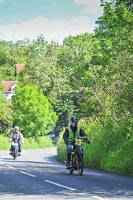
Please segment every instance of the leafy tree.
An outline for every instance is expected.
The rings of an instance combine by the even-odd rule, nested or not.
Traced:
[[[15,65],[19,63],[21,63],[25,64],[26,62],[25,52],[27,47],[27,43],[24,39],[23,41],[18,41],[15,43],[9,41],[9,42],[4,41],[0,41],[0,66],[4,81],[5,80],[14,80],[16,79],[15,72]]]
[[[4,92],[2,85],[0,85],[0,133],[5,134],[3,133],[7,133],[10,129],[12,125],[13,119],[13,108],[11,102],[9,102],[3,94]],[[1,80],[1,76],[0,78]]]
[[[27,72],[30,77],[31,83],[34,84],[38,84],[39,87],[42,88],[44,95],[46,95],[48,96],[50,92],[52,87],[53,87],[53,83],[55,75],[57,69],[56,68],[57,56],[58,50],[57,45],[53,42],[50,44],[48,44],[48,43],[42,35],[39,35],[37,39],[32,41],[29,45],[27,49]]]
[[[60,76],[57,76],[60,84],[59,89],[60,87],[60,92],[58,93],[57,98],[59,101],[59,107],[62,111],[61,118],[68,123],[68,119],[70,115],[75,114],[80,115],[82,111],[81,110],[81,105],[84,99],[81,93],[81,89],[83,85],[83,80],[85,71],[88,69],[88,64],[90,60],[92,55],[92,51],[91,51],[93,44],[93,34],[90,34],[86,33],[84,34],[75,36],[71,36],[67,38],[63,41],[62,51],[58,57],[58,63],[57,63]]]
[[[100,42],[101,49],[103,54],[103,62],[102,60],[103,67],[104,79],[106,79],[106,86],[108,89],[108,94],[110,94],[108,97],[109,101],[106,105],[113,104],[110,108],[113,115],[117,121],[117,118],[123,118],[127,119],[133,115],[132,104],[133,95],[132,90],[133,77],[132,68],[132,38],[132,31],[131,27],[132,21],[132,12],[127,5],[127,1],[113,1],[109,3],[105,1],[104,8],[104,15],[98,20],[99,28],[96,29],[96,36]],[[106,57],[108,62],[104,63]]]
[[[19,87],[19,85],[16,89],[16,94],[13,99],[14,113],[14,124],[16,124],[20,127],[24,134],[24,136],[34,136],[43,135],[47,133],[52,131],[54,128],[57,120],[57,116],[55,112],[52,109],[52,107],[48,100],[43,94],[41,89],[34,85],[35,86],[29,86]]]

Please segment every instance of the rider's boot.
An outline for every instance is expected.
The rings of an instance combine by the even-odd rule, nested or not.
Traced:
[[[18,156],[21,156],[21,154],[22,153],[18,152]]]
[[[70,167],[70,164],[71,154],[67,154],[67,162],[66,167]]]

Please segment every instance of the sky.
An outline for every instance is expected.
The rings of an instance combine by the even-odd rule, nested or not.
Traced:
[[[63,42],[64,38],[70,36],[74,36],[88,32],[89,33],[93,33],[96,26],[95,22],[102,14],[102,7],[100,7],[100,0],[0,0],[0,40],[13,41],[22,40],[28,38],[31,40],[35,39],[41,34],[43,34],[45,38],[48,42],[55,41],[61,44]]]

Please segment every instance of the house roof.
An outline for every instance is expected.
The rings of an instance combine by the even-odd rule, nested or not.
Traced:
[[[25,65],[26,64],[16,64],[16,72],[17,74],[24,69]]]
[[[4,92],[8,92],[10,90],[13,85],[18,83],[18,81],[2,81],[2,85],[4,88]]]

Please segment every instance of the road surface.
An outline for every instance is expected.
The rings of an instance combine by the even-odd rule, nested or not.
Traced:
[[[22,155],[15,160],[10,156],[8,151],[0,151],[0,200],[70,200],[111,200],[129,200],[133,199],[133,178],[115,175],[99,171],[86,169],[85,168],[83,176],[78,176],[76,172],[72,175],[68,175],[64,165],[56,160],[57,151],[56,153],[56,147],[53,147],[49,149],[29,150],[23,150]]]

